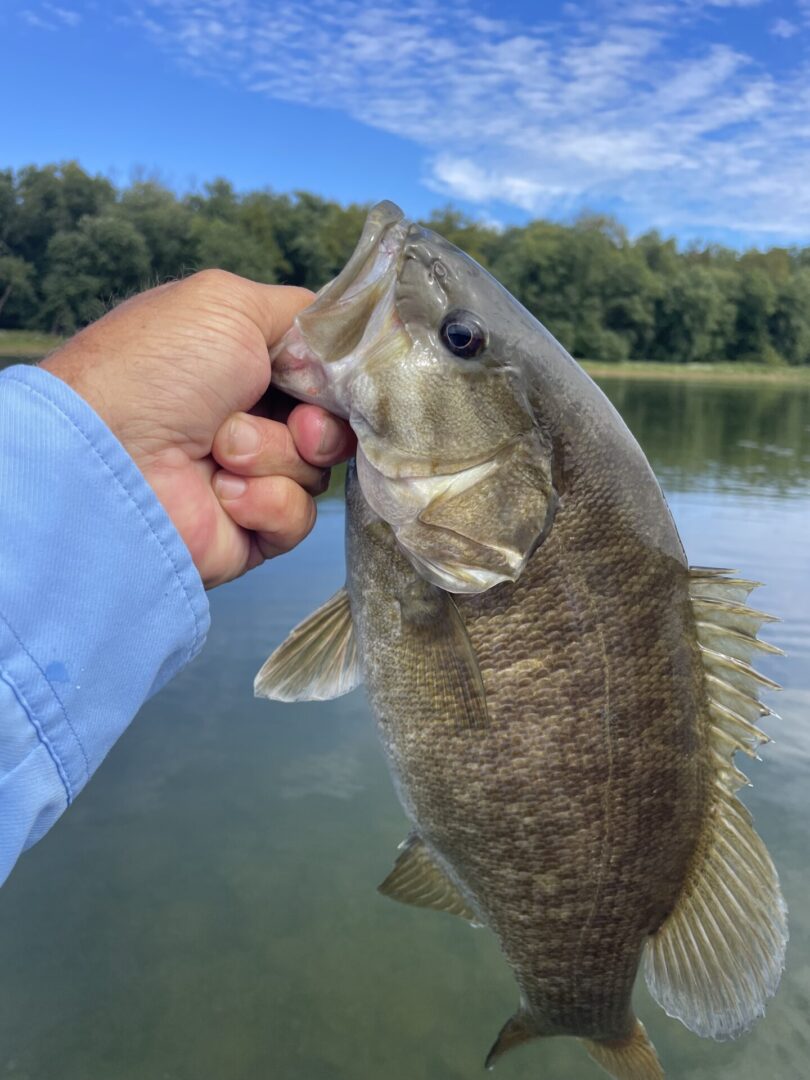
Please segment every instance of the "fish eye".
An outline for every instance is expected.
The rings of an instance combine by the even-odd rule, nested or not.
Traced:
[[[469,311],[461,310],[455,310],[446,315],[440,327],[440,337],[446,348],[456,356],[464,358],[471,358],[477,356],[485,347],[487,340],[486,332],[476,316]]]

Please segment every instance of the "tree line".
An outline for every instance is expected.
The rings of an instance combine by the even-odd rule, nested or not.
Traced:
[[[179,195],[153,180],[139,180],[120,188],[73,163],[0,170],[0,329],[26,328],[67,334],[99,316],[109,305],[145,287],[208,267],[219,267],[263,282],[283,282],[317,289],[341,269],[353,249],[368,207],[358,204],[346,206],[310,193],[281,194],[266,190],[239,193],[224,179],[215,180],[197,193]],[[793,365],[810,363],[810,247],[738,251],[717,245],[680,247],[654,230],[632,240],[619,222],[604,215],[584,215],[570,225],[542,220],[500,230],[476,222],[448,207],[424,222],[482,262],[577,357],[607,361],[644,360],[679,362],[750,361]]]

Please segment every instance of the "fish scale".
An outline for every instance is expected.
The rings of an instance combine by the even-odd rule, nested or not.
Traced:
[[[347,586],[293,632],[257,675],[256,693],[281,700],[332,698],[364,682],[397,789],[412,828],[380,890],[385,896],[485,925],[495,934],[518,983],[518,1004],[486,1058],[489,1066],[514,1046],[545,1035],[575,1035],[614,1080],[662,1080],[663,1070],[632,1005],[632,988],[641,964],[655,1000],[699,1035],[730,1038],[749,1028],[779,984],[787,939],[786,913],[775,869],[735,791],[746,780],[733,763],[737,749],[753,756],[766,738],[756,724],[771,711],[758,700],[761,686],[772,687],[750,664],[757,651],[776,651],[756,637],[767,616],[746,604],[753,584],[724,569],[689,568],[665,499],[640,448],[604,395],[545,329],[483,270],[443,239],[404,220],[392,203],[373,209],[345,272],[322,290],[273,354],[274,382],[297,397],[321,402],[348,418],[358,436],[357,466],[347,472]]]

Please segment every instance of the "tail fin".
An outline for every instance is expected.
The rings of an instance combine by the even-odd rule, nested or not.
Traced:
[[[631,1033],[625,1039],[608,1041],[598,1041],[583,1040],[590,1056],[615,1080],[664,1080],[665,1075],[655,1050],[646,1033],[645,1026],[636,1018]]]

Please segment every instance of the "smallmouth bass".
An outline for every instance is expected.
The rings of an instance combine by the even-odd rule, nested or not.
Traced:
[[[737,749],[754,756],[766,737],[756,726],[769,711],[758,695],[770,683],[750,665],[757,651],[778,651],[756,637],[767,617],[745,603],[754,584],[722,570],[689,567],[665,500],[642,451],[604,395],[553,337],[485,271],[447,241],[405,220],[399,208],[385,202],[372,209],[357,248],[341,274],[318,294],[273,353],[273,382],[283,390],[348,418],[358,437],[357,459],[347,478],[347,584],[288,637],[257,675],[256,693],[280,700],[329,699],[365,683],[403,806],[413,827],[380,891],[403,902],[448,912],[493,930],[519,985],[519,1005],[490,1049],[488,1065],[514,1046],[545,1035],[580,1037],[593,1058],[616,1080],[653,1080],[665,1074],[630,1001],[640,963],[654,999],[697,1034],[725,1039],[748,1029],[779,985],[787,939],[786,912],[775,869],[736,792],[745,779],[732,762]]]

